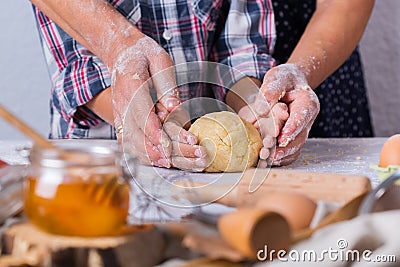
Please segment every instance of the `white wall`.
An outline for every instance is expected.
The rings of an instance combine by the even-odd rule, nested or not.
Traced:
[[[400,0],[376,0],[375,7],[367,28],[360,45],[361,50],[364,62],[364,69],[366,74],[366,78],[374,128],[376,136],[388,136],[396,133],[400,133],[400,39]]]
[[[0,103],[9,109],[31,125],[38,131],[47,137],[49,129],[49,103],[50,82],[42,52],[30,2],[26,0],[15,0],[13,1],[3,1],[0,11],[0,30],[1,34],[0,51]],[[0,119],[0,140],[9,139],[17,139],[26,138],[13,128],[9,126]]]
[[[48,103],[50,83],[39,43],[39,40],[30,4],[27,0],[4,1],[0,13],[0,29],[2,36],[0,44],[0,102],[28,122],[43,135],[47,136],[49,127]],[[365,34],[361,43],[361,48],[364,64],[375,132],[379,136],[386,136],[396,133],[400,133],[400,48],[400,4],[400,0],[376,0],[376,6]],[[0,140],[11,139],[19,139],[24,138],[18,132],[0,120]]]

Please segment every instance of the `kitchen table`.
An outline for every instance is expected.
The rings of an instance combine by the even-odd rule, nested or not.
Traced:
[[[363,175],[370,178],[373,188],[379,183],[378,174],[376,170],[371,169],[371,165],[379,163],[379,155],[382,147],[387,138],[327,138],[325,139],[317,138],[315,139],[309,139],[304,146],[298,159],[290,165],[283,167],[284,168],[307,171],[318,172],[343,173],[348,174]]]
[[[309,139],[304,146],[298,159],[293,163],[287,166],[280,167],[280,168],[314,172],[324,172],[362,175],[370,178],[373,187],[379,183],[378,175],[376,171],[370,168],[370,164],[378,164],[380,149],[387,138],[343,138],[343,139],[329,138],[325,139],[319,138],[317,139]],[[29,164],[26,155],[27,150],[32,144],[27,141],[0,141],[0,159],[12,164]]]
[[[350,174],[363,175],[370,178],[373,187],[379,183],[378,174],[376,171],[370,168],[370,164],[378,164],[380,149],[387,138],[310,138],[304,146],[298,159],[294,163],[280,168],[306,171],[319,172],[343,173]],[[21,151],[30,146],[30,142],[24,141],[0,141],[0,159],[12,164],[24,164],[28,163],[27,159],[21,155]]]

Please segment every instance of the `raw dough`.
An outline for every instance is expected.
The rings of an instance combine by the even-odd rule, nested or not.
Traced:
[[[200,144],[206,148],[208,158],[210,163],[205,170],[207,172],[239,172],[253,166],[257,163],[260,150],[262,146],[262,140],[256,128],[250,123],[241,118],[236,114],[231,112],[224,111],[207,114],[196,120],[190,128],[189,131],[196,135]]]

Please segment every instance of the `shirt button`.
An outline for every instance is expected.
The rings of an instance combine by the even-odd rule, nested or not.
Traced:
[[[165,40],[168,41],[172,39],[172,35],[170,31],[169,30],[165,30],[162,35]]]

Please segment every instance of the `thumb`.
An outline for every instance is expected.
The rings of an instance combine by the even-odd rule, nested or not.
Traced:
[[[154,64],[150,65],[150,69],[152,77],[152,81],[155,89],[157,93],[157,100],[166,108],[168,112],[171,112],[181,104],[179,93],[176,83],[175,72],[174,66],[172,60],[166,52],[159,55]]]

